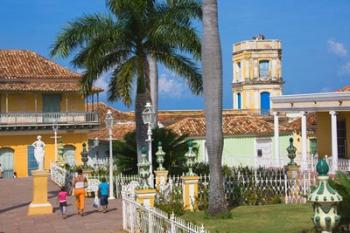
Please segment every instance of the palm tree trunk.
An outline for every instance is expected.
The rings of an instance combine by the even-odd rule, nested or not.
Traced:
[[[138,55],[139,59],[137,71],[138,69],[137,87],[135,105],[135,110],[136,132],[137,154],[138,162],[139,162],[141,158],[141,153],[142,147],[147,146],[146,140],[147,138],[147,125],[143,121],[142,117],[142,113],[145,107],[146,103],[150,101],[150,91],[149,68],[149,64],[146,56],[139,49]]]
[[[136,129],[136,133],[137,153],[137,161],[140,161],[141,155],[141,151],[142,147],[147,146],[146,142],[147,136],[147,125],[143,123],[142,116],[142,112],[146,104],[149,100],[148,94],[144,93],[137,93],[136,97],[135,106],[135,113]]]
[[[223,179],[221,168],[223,145],[222,120],[222,100],[223,96],[222,83],[222,64],[221,49],[218,25],[217,4],[217,0],[204,0],[203,9],[203,32],[202,53],[203,75],[204,95],[205,99],[206,137],[206,142],[209,160],[210,178],[209,205],[208,211],[212,216],[226,211],[227,207],[224,194]]]
[[[157,127],[158,119],[158,69],[156,60],[153,56],[149,56],[148,59],[150,70],[150,83],[151,97],[153,109],[155,113],[154,123],[153,128]]]

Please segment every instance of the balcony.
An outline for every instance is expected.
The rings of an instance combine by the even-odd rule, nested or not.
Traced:
[[[276,84],[281,85],[279,84],[284,84],[284,80],[281,78],[274,78],[264,77],[260,77],[258,78],[252,79],[248,79],[243,81],[237,82],[232,83],[232,87],[234,88],[241,87],[244,85],[267,85]]]
[[[73,128],[82,128],[86,127],[91,128],[99,124],[97,112],[62,112],[38,113],[26,112],[24,113],[18,112],[14,113],[0,113],[0,130],[6,130],[12,128],[18,129],[33,128],[44,128],[50,127],[50,129],[55,122],[59,127]]]

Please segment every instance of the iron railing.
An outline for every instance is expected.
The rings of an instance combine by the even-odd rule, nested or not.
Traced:
[[[0,113],[0,127],[5,126],[28,126],[35,125],[33,126],[42,125],[50,125],[55,123],[59,125],[82,124],[98,124],[98,112],[43,112],[39,113],[27,112],[16,112],[14,113]]]

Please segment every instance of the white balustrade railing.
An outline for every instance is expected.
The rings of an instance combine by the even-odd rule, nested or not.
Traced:
[[[69,191],[71,185],[71,181],[73,177],[73,174],[61,167],[55,163],[51,163],[50,170],[50,176],[51,180],[59,186],[62,187],[64,186],[68,188]]]
[[[9,126],[10,125],[31,125],[50,124],[54,123],[61,124],[81,124],[92,123],[90,124],[98,123],[98,112],[42,112],[38,113],[28,112],[16,112],[14,113],[0,113],[0,127],[3,125]]]
[[[123,230],[130,233],[142,232],[153,233],[210,233],[202,226],[200,227],[175,216],[173,214],[169,216],[168,214],[156,208],[150,207],[146,207],[138,203],[133,199],[128,196],[125,191],[122,191],[123,225]]]

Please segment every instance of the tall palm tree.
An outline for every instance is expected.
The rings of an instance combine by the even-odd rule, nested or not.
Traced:
[[[203,82],[205,102],[206,138],[206,142],[209,161],[209,167],[211,180],[210,181],[209,207],[208,211],[212,216],[226,211],[227,207],[224,194],[223,180],[223,176],[221,172],[221,168],[223,145],[222,120],[223,76],[222,71],[222,61],[220,39],[218,25],[218,17],[217,0],[204,0],[203,7],[203,29],[202,52],[203,76]]]
[[[67,57],[78,50],[72,61],[73,66],[85,68],[82,80],[85,92],[89,92],[94,81],[103,73],[109,70],[113,71],[109,82],[108,95],[110,101],[122,101],[130,107],[132,100],[131,95],[134,83],[136,87],[135,108],[136,130],[138,154],[140,156],[141,147],[145,144],[146,134],[146,127],[142,121],[142,112],[146,103],[150,100],[150,70],[148,57],[151,56],[167,68],[174,71],[187,80],[190,88],[196,95],[202,91],[202,81],[200,72],[192,58],[199,58],[198,53],[200,49],[200,42],[196,30],[192,27],[189,17],[202,14],[197,8],[198,4],[197,0],[170,0],[166,1],[146,0],[106,0],[106,4],[109,10],[109,14],[96,14],[84,16],[68,24],[58,36],[51,51],[52,56]],[[186,12],[191,16],[183,17]]]

